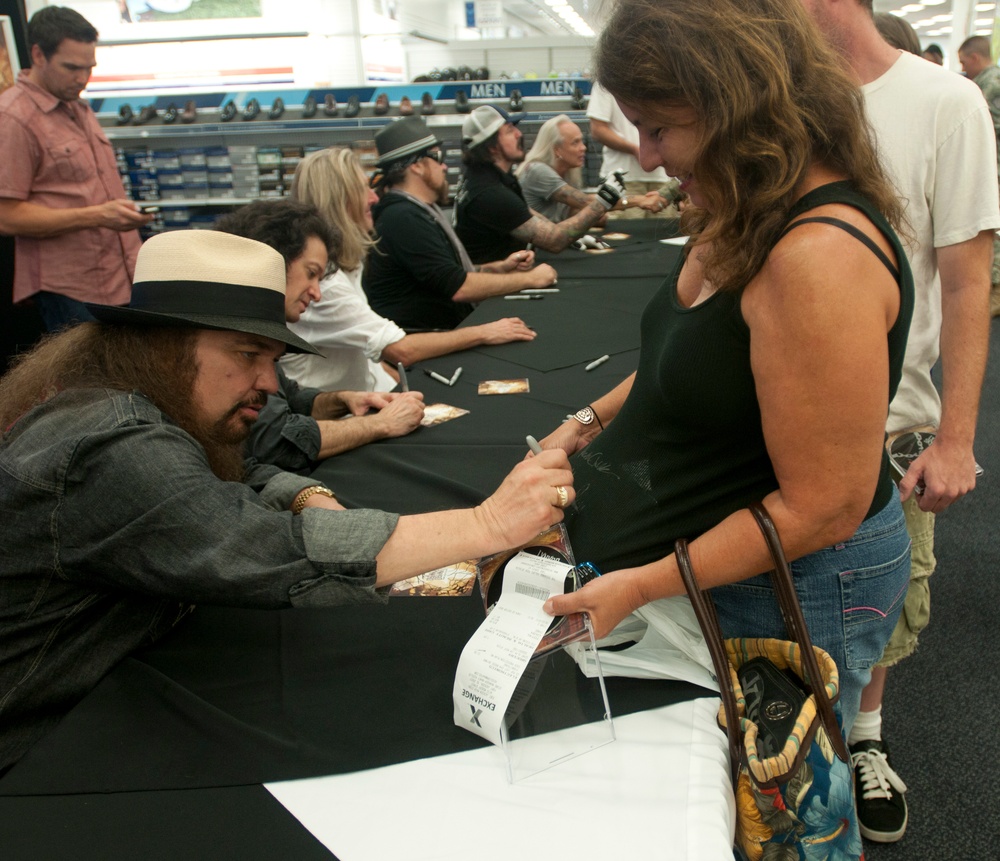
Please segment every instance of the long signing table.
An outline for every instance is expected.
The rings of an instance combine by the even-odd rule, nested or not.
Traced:
[[[508,845],[526,860],[563,848],[620,848],[618,857],[725,858],[732,826],[724,738],[714,727],[715,702],[702,688],[679,682],[610,678],[606,685],[619,740],[536,778],[479,797],[471,786],[504,781],[498,750],[452,723],[451,689],[459,653],[484,616],[479,593],[462,597],[394,597],[385,605],[271,612],[201,606],[160,643],[128,658],[0,780],[0,856],[5,860],[159,858],[324,859],[495,857],[471,850],[469,840]],[[567,416],[625,378],[635,367],[641,309],[676,260],[680,249],[655,241],[672,233],[669,221],[619,222],[630,237],[603,256],[571,250],[549,259],[559,270],[559,291],[536,301],[493,299],[478,306],[466,325],[517,314],[539,333],[534,342],[483,348],[430,361],[410,370],[411,387],[423,390],[427,401],[469,410],[456,419],[331,458],[314,471],[347,504],[408,513],[478,504],[525,454],[525,434],[542,437]],[[479,381],[528,379],[531,391],[509,395],[479,395]],[[676,808],[671,833],[662,831],[665,812],[649,806],[663,797]],[[420,372],[430,369],[450,378],[459,365],[464,370],[454,386],[445,386]],[[639,775],[663,749],[668,774]],[[554,828],[568,842],[548,844],[540,835]],[[606,353],[610,359],[588,373],[585,364]],[[650,780],[664,784],[653,794],[642,789]]]

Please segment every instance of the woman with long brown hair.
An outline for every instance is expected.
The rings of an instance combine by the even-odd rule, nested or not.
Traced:
[[[910,544],[883,445],[888,404],[899,382],[913,299],[912,277],[898,236],[903,209],[879,163],[866,122],[860,93],[797,0],[618,0],[596,50],[596,75],[640,133],[640,163],[680,178],[691,204],[680,222],[690,237],[683,259],[644,312],[638,371],[542,442],[570,452],[580,496],[567,521],[576,555],[611,573],[549,605],[554,613],[588,611],[601,637],[637,607],[657,598],[685,594],[672,546],[687,537],[701,588],[711,588],[726,636],[784,637],[784,627],[767,577],[771,559],[747,505],[762,499],[779,530],[815,644],[828,651],[838,665],[845,730],[855,719],[862,690],[898,618],[908,578]]]

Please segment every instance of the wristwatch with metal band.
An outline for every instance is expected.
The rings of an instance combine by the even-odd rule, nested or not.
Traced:
[[[315,485],[305,488],[299,492],[295,498],[291,507],[292,513],[297,515],[302,512],[308,499],[317,494],[336,500],[335,494],[329,489],[320,485]]]

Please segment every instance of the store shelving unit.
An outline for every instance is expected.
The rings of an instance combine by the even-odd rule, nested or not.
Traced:
[[[442,141],[451,184],[455,187],[461,174],[461,126],[468,114],[456,112],[454,94],[463,88],[484,97],[469,99],[470,109],[485,103],[507,108],[510,92],[521,90],[525,111],[520,127],[530,142],[537,128],[548,118],[564,112],[587,130],[585,111],[571,109],[570,87],[589,93],[589,82],[576,79],[402,85],[358,90],[264,90],[257,92],[198,94],[196,122],[164,124],[161,114],[171,102],[180,108],[189,97],[182,94],[149,94],[145,103],[155,105],[159,116],[144,125],[117,125],[118,109],[127,101],[136,113],[143,103],[141,94],[110,96],[92,102],[106,135],[119,152],[120,164],[134,198],[161,206],[161,213],[153,226],[155,230],[189,226],[207,226],[222,211],[258,198],[287,194],[295,164],[308,151],[337,145],[354,147],[365,169],[375,169],[374,136],[382,127],[399,118],[399,99],[405,94],[411,98],[416,116],[420,116]],[[352,118],[323,116],[325,94],[334,92],[342,114],[349,95],[364,96],[359,115]],[[434,91],[435,114],[420,115],[420,95],[428,87]],[[374,96],[385,92],[391,107],[385,115],[374,115]],[[252,97],[261,105],[261,113],[253,120],[243,120],[243,109]],[[278,96],[286,103],[283,115],[275,120],[267,119],[268,108]],[[319,107],[316,116],[303,118],[303,103],[308,95],[316,99]],[[593,153],[589,151],[584,177],[589,185],[597,178]],[[231,101],[237,105],[237,114],[227,122],[221,121],[221,108]],[[219,186],[228,179],[230,187]]]

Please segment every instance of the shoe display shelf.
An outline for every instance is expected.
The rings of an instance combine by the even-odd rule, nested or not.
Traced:
[[[407,96],[412,115],[420,116],[442,141],[449,178],[453,190],[461,175],[461,126],[468,112],[484,103],[507,109],[520,105],[523,118],[520,125],[529,145],[538,127],[551,117],[565,112],[587,130],[584,110],[575,108],[589,91],[589,81],[577,79],[470,81],[357,88],[300,90],[285,88],[197,94],[128,93],[90,101],[106,134],[115,147],[123,182],[133,199],[161,207],[151,231],[209,225],[222,212],[260,197],[280,197],[289,192],[296,165],[307,152],[336,145],[354,147],[365,169],[374,171],[376,156],[373,138],[378,130],[399,117],[400,102]]]

